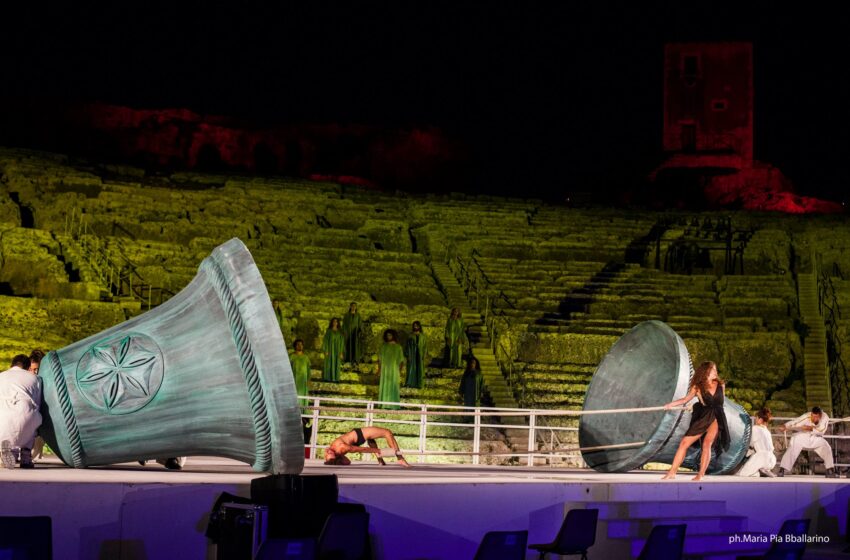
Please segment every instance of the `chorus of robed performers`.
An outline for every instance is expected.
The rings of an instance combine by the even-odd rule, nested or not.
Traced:
[[[422,389],[425,383],[427,359],[430,341],[423,329],[421,322],[417,320],[412,322],[405,341],[396,329],[385,329],[382,334],[382,343],[377,353],[375,371],[379,380],[379,401],[390,403],[399,402],[399,387]],[[342,318],[332,316],[322,337],[320,350],[322,381],[338,384],[343,366],[355,366],[364,362],[363,351],[364,321],[359,314],[357,302],[352,302]],[[454,308],[447,319],[444,331],[445,351],[443,361],[443,367],[460,368],[465,366],[466,358],[472,356],[465,324],[458,308]],[[306,396],[309,390],[309,377],[310,360],[305,351],[303,339],[297,338],[293,344],[294,352],[290,354],[298,395]],[[278,317],[283,331],[287,328],[284,317],[280,313]],[[382,406],[393,407],[392,403]]]
[[[419,320],[413,321],[403,345],[399,333],[394,329],[385,329],[382,334],[382,343],[377,352],[374,371],[378,376],[378,408],[397,409],[396,403],[400,402],[400,387],[423,389],[425,381],[429,340]],[[320,350],[322,382],[340,383],[342,367],[357,365],[364,362],[363,341],[365,323],[358,310],[358,304],[353,301],[341,318],[332,316],[322,338]],[[479,407],[483,393],[483,378],[478,360],[472,355],[464,321],[459,308],[453,308],[447,318],[444,330],[445,349],[442,366],[452,368],[465,367],[459,385],[459,396],[465,407]],[[304,340],[297,337],[294,341],[290,360],[300,405],[304,407],[309,405],[311,361],[305,350]],[[305,440],[310,438],[310,420],[304,416],[302,420]],[[287,327],[283,313],[277,313],[281,328],[285,332]]]

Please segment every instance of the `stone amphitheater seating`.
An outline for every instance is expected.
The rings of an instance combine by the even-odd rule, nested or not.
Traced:
[[[574,259],[552,258],[547,255],[570,252],[570,236],[564,235],[557,250],[547,246],[541,258],[539,249],[530,250],[530,256],[513,257],[516,236],[501,234],[489,247],[480,239],[468,268],[483,277],[495,313],[506,318],[511,325],[537,338],[532,344],[527,337],[515,345],[530,344],[528,359],[552,374],[559,372],[564,377],[561,383],[539,377],[533,363],[523,370],[524,387],[523,404],[531,407],[580,408],[586,383],[575,378],[576,367],[598,362],[617,337],[642,320],[656,319],[666,321],[685,339],[695,358],[718,360],[730,381],[730,395],[752,411],[767,402],[780,412],[792,412],[804,405],[800,389],[783,388],[798,366],[791,357],[800,355],[798,338],[786,334],[793,331],[796,297],[791,275],[681,275],[621,262],[629,239],[637,237],[634,223],[620,224],[630,235],[615,242],[610,236],[596,236],[604,249],[593,255],[605,255],[607,251],[620,255],[612,261],[582,261],[588,237],[594,236],[586,231],[578,238],[578,250]],[[586,347],[590,334],[607,337],[592,360],[562,350],[572,344],[564,335],[580,334]],[[763,359],[761,348],[770,348],[780,360]],[[529,246],[545,246],[532,240],[534,227],[522,239]],[[734,352],[736,344],[753,352]]]
[[[45,350],[57,349],[110,327],[126,319],[125,311],[118,304],[55,298],[49,299],[0,296],[0,308],[4,317],[0,323],[0,355],[3,360],[0,364],[5,366],[12,356],[22,353],[28,354],[32,349],[39,348]]]

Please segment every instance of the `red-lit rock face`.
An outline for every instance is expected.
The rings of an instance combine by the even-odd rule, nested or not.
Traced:
[[[378,184],[403,188],[436,181],[452,181],[443,174],[464,164],[464,149],[435,128],[419,128],[396,130],[358,125],[298,125],[257,128],[233,119],[202,116],[184,109],[145,110],[99,104],[89,104],[71,110],[70,121],[82,131],[98,133],[89,148],[106,150],[117,156],[139,159],[156,165],[205,169],[223,168],[310,177],[370,186]]]

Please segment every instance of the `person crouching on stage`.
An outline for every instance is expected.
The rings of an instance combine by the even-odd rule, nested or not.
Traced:
[[[802,450],[813,450],[823,459],[826,470],[826,478],[833,478],[838,477],[835,472],[831,446],[824,437],[828,425],[829,419],[820,407],[813,407],[810,413],[804,414],[797,418],[788,422],[781,428],[784,433],[790,430],[797,430],[801,432],[792,436],[788,448],[782,458],[778,474],[781,478],[786,472],[791,471],[799,455]]]
[[[772,438],[768,426],[772,416],[770,409],[762,408],[757,414],[750,441],[750,447],[753,451],[736,474],[740,476],[752,477],[753,476],[774,477],[772,470],[776,463]]]
[[[0,436],[2,465],[7,468],[14,467],[15,461],[13,449],[20,448],[20,468],[33,468],[31,453],[37,430],[43,420],[39,410],[41,403],[41,383],[38,377],[29,372],[30,360],[28,356],[21,354],[13,357],[10,369],[0,373]]]
[[[385,465],[384,456],[395,456],[399,464],[405,467],[410,467],[400,452],[400,449],[391,431],[387,429],[375,427],[357,428],[336,438],[325,451],[325,465],[350,465],[350,460],[344,456],[348,453],[372,453],[377,455],[378,461],[381,465]],[[385,438],[391,449],[379,449],[375,440],[379,438]],[[363,443],[368,443],[368,447],[363,447]]]
[[[697,481],[702,480],[710,463],[712,451],[717,454],[727,450],[730,443],[730,438],[724,411],[724,381],[718,377],[716,363],[705,360],[696,370],[691,380],[688,392],[685,396],[667,404],[664,408],[668,409],[688,403],[695,397],[700,401],[693,406],[690,425],[677,450],[671,467],[663,479],[674,479],[689,447],[702,438],[699,472],[692,480]]]

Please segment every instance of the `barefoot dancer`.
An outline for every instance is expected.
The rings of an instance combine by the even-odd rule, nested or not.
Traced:
[[[694,405],[691,417],[690,425],[677,450],[670,469],[663,479],[673,479],[685,457],[688,448],[702,438],[699,472],[692,480],[698,481],[703,478],[710,462],[712,450],[716,455],[728,449],[730,440],[724,409],[724,382],[718,376],[716,364],[707,360],[698,367],[691,380],[688,392],[685,396],[665,405],[665,410],[687,403],[697,396],[699,402]]]
[[[405,467],[410,467],[400,452],[399,447],[391,431],[385,428],[371,427],[356,428],[335,439],[325,451],[325,465],[350,465],[350,460],[344,456],[348,453],[372,453],[377,454],[380,465],[385,465],[383,458],[388,450],[379,449],[375,440],[383,437],[393,451],[389,456],[395,455],[399,464]],[[369,447],[362,447],[363,443],[368,443]]]

